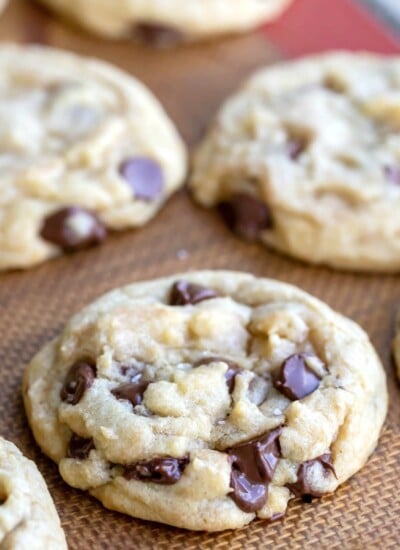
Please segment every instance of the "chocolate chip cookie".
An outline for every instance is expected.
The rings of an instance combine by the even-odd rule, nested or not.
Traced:
[[[131,285],[106,294],[69,321],[60,336],[45,346],[25,369],[23,388],[25,407],[36,440],[44,452],[59,464],[60,473],[68,484],[91,493],[107,507],[137,517],[189,529],[214,531],[241,527],[257,517],[273,521],[285,513],[289,499],[301,496],[308,499],[332,492],[363,466],[376,446],[387,408],[386,380],[382,366],[366,334],[356,324],[332,311],[329,307],[295,287],[242,273],[210,271],[192,273]]]
[[[397,215],[400,203],[400,58],[375,56],[364,54],[337,53],[307,58],[299,61],[285,62],[266,69],[253,77],[223,108],[195,156],[191,186],[196,199],[207,207],[218,206],[225,221],[240,237],[251,240],[258,239],[273,248],[305,261],[353,270],[399,271],[400,267],[400,219]]]
[[[245,31],[276,17],[287,7],[292,0],[204,0],[193,2],[185,0],[112,0],[84,0],[40,0],[53,10],[66,16],[95,33],[111,38],[132,38],[159,46],[170,46],[185,41],[193,40],[224,33]]]
[[[26,549],[37,550],[49,549],[54,550],[66,550],[67,546],[62,528],[55,507],[42,476],[33,462],[22,455],[15,445],[0,437],[0,547],[4,550],[22,550]]]
[[[1,45],[0,53],[0,270],[30,267],[62,253],[77,250],[100,243],[104,240],[108,231],[125,229],[143,225],[153,217],[171,194],[183,183],[186,170],[186,153],[180,137],[157,101],[144,86],[132,77],[105,63],[49,48],[30,46]]]

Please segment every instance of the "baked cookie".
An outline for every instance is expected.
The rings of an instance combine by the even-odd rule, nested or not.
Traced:
[[[198,39],[224,33],[246,31],[264,22],[274,19],[287,7],[292,0],[203,0],[197,1],[175,0],[90,0],[40,0],[52,9],[74,20],[91,31],[110,38],[134,38],[160,46]]]
[[[23,456],[14,444],[0,438],[0,546],[2,550],[41,550],[45,549],[58,550],[66,550],[67,546],[58,515],[44,480],[36,466],[32,461]]]
[[[155,98],[134,78],[105,63],[49,48],[30,46],[2,45],[0,52],[0,269],[27,268],[66,251],[75,250],[101,242],[105,238],[107,230],[120,230],[143,225],[152,218],[168,198],[183,182],[186,170],[186,152],[178,134]]]
[[[139,283],[108,293],[71,319],[59,337],[41,349],[24,374],[23,392],[27,415],[35,437],[43,451],[57,463],[64,481],[97,497],[106,507],[138,517],[189,529],[214,531],[241,527],[257,517],[273,520],[284,515],[289,500],[297,496],[318,497],[332,491],[361,468],[376,446],[387,408],[386,380],[382,366],[366,334],[358,326],[299,289],[285,284],[240,273],[205,271]]]
[[[258,238],[271,247],[305,261],[356,270],[396,271],[400,269],[400,219],[397,215],[400,205],[400,58],[340,53],[313,57],[298,61],[283,63],[265,70],[253,77],[238,94],[227,102],[194,158],[194,170],[191,184],[194,196],[201,204],[210,207],[218,204],[227,222],[240,236],[250,239]]]

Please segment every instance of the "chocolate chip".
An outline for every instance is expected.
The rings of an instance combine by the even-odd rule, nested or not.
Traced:
[[[40,234],[43,239],[56,245],[67,251],[72,251],[81,249],[101,243],[106,238],[106,229],[94,213],[79,207],[67,207],[56,212],[46,218],[41,229]]]
[[[225,376],[229,391],[229,393],[232,393],[234,389],[237,374],[239,374],[241,370],[239,367],[229,366],[228,370],[226,371]]]
[[[234,389],[236,376],[240,373],[242,369],[234,362],[221,357],[207,357],[209,358],[204,358],[197,361],[193,366],[198,367],[204,365],[208,365],[214,362],[223,362],[228,365],[228,369],[225,374],[226,382],[230,393],[232,393]]]
[[[332,461],[332,457],[331,453],[326,453],[312,460],[302,463],[299,467],[297,473],[297,481],[294,483],[286,485],[296,497],[303,497],[307,503],[313,497],[320,497],[324,494],[312,488],[309,483],[308,478],[309,471],[313,468],[315,464],[319,462],[323,469],[323,474],[326,478],[331,471],[336,477],[336,473]]]
[[[128,378],[129,378],[130,382],[136,382],[140,379],[142,375],[141,372],[134,367],[132,366],[121,365],[120,367],[120,371],[122,375]]]
[[[152,202],[162,195],[165,185],[164,176],[160,166],[155,160],[147,157],[133,157],[122,162],[119,168],[119,172],[129,185],[134,194],[135,198],[148,202]]]
[[[200,285],[181,280],[174,283],[170,295],[169,304],[175,306],[182,306],[190,304],[193,305],[205,300],[212,299],[218,297],[218,293],[211,289]]]
[[[384,173],[387,180],[387,181],[396,185],[400,185],[400,165],[386,165],[384,168]]]
[[[92,386],[96,375],[96,370],[95,366],[83,361],[81,361],[74,364],[69,370],[60,393],[60,396],[63,401],[69,404],[76,405],[82,398],[86,390]]]
[[[180,479],[189,461],[189,457],[181,458],[166,457],[162,458],[155,458],[149,461],[140,462],[132,466],[130,466],[125,470],[124,477],[129,480],[133,479],[143,481],[149,481],[160,484],[167,485],[171,485],[177,483]]]
[[[82,460],[86,459],[89,455],[91,450],[96,448],[92,438],[86,439],[79,436],[75,434],[73,434],[70,440],[67,452],[67,457]]]
[[[230,484],[233,491],[230,496],[238,506],[242,510],[246,512],[254,512],[260,509],[266,503],[268,492],[268,485],[272,479],[280,457],[280,452],[279,437],[282,432],[282,427],[276,429],[248,442],[240,444],[228,450],[228,454],[232,465],[231,480]]]
[[[294,401],[301,399],[312,393],[319,387],[321,380],[306,364],[306,354],[295,354],[286,359],[282,365],[278,376],[274,382],[274,387],[289,399]]]
[[[308,143],[304,140],[298,139],[294,139],[290,141],[289,142],[287,147],[288,153],[289,155],[292,160],[297,160],[301,154],[305,151],[308,145]]]
[[[141,42],[158,47],[171,47],[180,44],[184,39],[184,34],[180,31],[171,27],[159,24],[149,23],[142,22],[136,25],[134,29],[134,37]]]
[[[134,382],[125,383],[112,390],[111,392],[117,399],[122,400],[126,400],[130,402],[134,406],[139,405],[143,399],[143,395],[147,388],[150,383],[151,382],[140,381]]]
[[[239,236],[250,241],[256,240],[259,236],[260,232],[266,229],[271,229],[273,225],[270,211],[266,205],[258,199],[248,194],[242,193],[236,193],[228,201],[220,203],[218,208],[222,216],[229,228]]]
[[[233,469],[231,473],[230,486],[234,491],[230,495],[239,508],[245,512],[255,512],[261,509],[265,505],[268,494],[268,487],[264,484],[251,482],[246,476],[238,470]]]

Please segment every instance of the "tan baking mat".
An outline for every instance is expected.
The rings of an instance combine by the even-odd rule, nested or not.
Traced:
[[[0,433],[18,444],[26,454],[36,460],[49,485],[59,511],[71,549],[175,549],[186,548],[223,549],[372,548],[379,544],[386,549],[399,547],[400,485],[400,396],[390,359],[389,349],[396,306],[400,304],[400,279],[394,276],[361,276],[308,267],[267,251],[260,246],[244,244],[229,234],[213,212],[204,211],[194,206],[184,191],[171,200],[155,221],[142,230],[112,237],[100,248],[56,260],[30,272],[0,275]],[[209,535],[188,532],[134,519],[105,510],[96,500],[67,486],[61,481],[56,468],[37,448],[30,433],[23,411],[20,386],[24,365],[44,342],[56,334],[70,315],[108,289],[137,280],[201,268],[225,268],[249,271],[257,275],[279,278],[302,287],[360,323],[369,333],[387,368],[390,392],[390,411],[378,449],[364,469],[335,493],[311,504],[292,503],[284,520],[271,525],[258,521],[240,531]],[[148,49],[96,40],[54,21],[43,12],[20,0],[12,0],[12,5],[0,22],[0,39],[37,40],[111,60],[139,76],[155,90],[189,142],[196,140],[210,115],[224,96],[254,67],[278,58],[279,54],[257,34],[183,49],[176,52],[154,52]]]

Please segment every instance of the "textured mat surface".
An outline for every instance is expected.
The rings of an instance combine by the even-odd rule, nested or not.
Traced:
[[[71,549],[131,548],[177,550],[183,548],[238,549],[369,548],[379,544],[386,549],[398,548],[400,544],[398,525],[400,506],[400,389],[395,379],[389,350],[396,307],[400,305],[400,280],[398,276],[361,276],[308,267],[267,251],[260,246],[244,244],[229,234],[214,214],[197,208],[184,191],[171,200],[154,222],[142,230],[113,236],[103,247],[53,261],[31,272],[0,275],[0,433],[18,444],[26,454],[36,460],[49,485],[62,519]],[[60,329],[67,318],[97,296],[110,288],[141,279],[201,268],[224,268],[250,271],[260,276],[275,277],[302,287],[360,323],[369,333],[383,360],[388,373],[390,393],[390,411],[378,449],[364,469],[334,494],[312,504],[292,503],[285,519],[273,525],[257,522],[242,530],[214,535],[192,533],[140,521],[104,510],[96,500],[68,487],[61,481],[56,468],[36,447],[26,423],[20,392],[20,383],[24,365],[39,348]],[[54,20],[43,11],[22,0],[12,0],[11,6],[0,21],[0,39],[45,42],[114,61],[143,79],[160,97],[189,143],[196,141],[219,102],[255,67],[281,57],[277,48],[269,44],[261,33],[183,49],[176,52],[156,52],[126,44],[110,43],[94,39]]]

